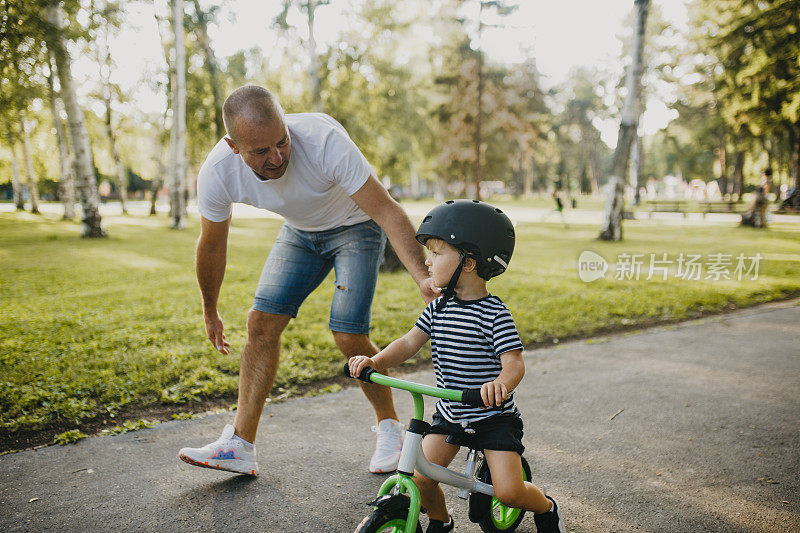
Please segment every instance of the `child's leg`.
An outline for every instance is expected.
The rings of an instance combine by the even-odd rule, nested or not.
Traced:
[[[484,450],[484,454],[490,470],[495,495],[500,502],[509,507],[532,511],[537,514],[548,512],[553,504],[545,497],[544,493],[531,483],[523,481],[523,472],[521,459],[518,453],[510,451]]]
[[[420,490],[422,506],[426,508],[429,518],[449,522],[449,515],[446,506],[443,492],[438,482],[425,477],[415,471],[414,479]],[[425,457],[432,463],[446,467],[451,463],[460,447],[446,442],[446,435],[436,434],[429,434],[423,438],[422,449]]]

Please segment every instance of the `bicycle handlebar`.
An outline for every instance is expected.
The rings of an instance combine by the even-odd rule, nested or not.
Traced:
[[[391,377],[379,373],[370,367],[364,368],[358,376],[351,376],[349,368],[349,364],[345,363],[344,368],[344,372],[345,376],[358,379],[365,382],[379,384],[407,391],[460,402],[466,405],[477,407],[486,407],[480,393],[480,389],[472,389],[458,390],[433,387]]]

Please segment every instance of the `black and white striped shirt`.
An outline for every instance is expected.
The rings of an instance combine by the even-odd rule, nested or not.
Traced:
[[[465,301],[454,298],[448,301],[441,312],[436,312],[435,308],[441,297],[430,303],[414,325],[430,337],[437,387],[453,389],[476,389],[498,377],[502,369],[500,356],[509,351],[523,348],[512,317],[506,305],[496,296],[491,295],[477,300]],[[454,423],[470,423],[499,414],[516,412],[512,390],[501,408],[490,409],[471,407],[458,402],[443,400],[437,401],[437,411],[447,420]]]

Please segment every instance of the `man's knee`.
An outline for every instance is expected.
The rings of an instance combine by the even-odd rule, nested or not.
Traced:
[[[247,319],[247,326],[248,338],[253,339],[259,339],[265,341],[277,341],[288,323],[291,317],[284,315],[278,315],[269,313],[265,313],[251,308],[248,312]]]
[[[368,334],[357,334],[332,331],[335,342],[340,351],[349,358],[358,355],[365,355],[370,356],[376,353]]]

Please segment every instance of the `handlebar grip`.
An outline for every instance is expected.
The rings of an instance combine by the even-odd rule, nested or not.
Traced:
[[[349,364],[345,363],[343,370],[343,372],[346,377],[355,378],[365,382],[370,383],[371,381],[370,376],[376,371],[370,367],[367,367],[362,370],[359,376],[352,376],[349,369]]]
[[[467,389],[462,391],[462,396],[461,403],[471,406],[476,407],[486,407],[480,393],[482,389]]]

